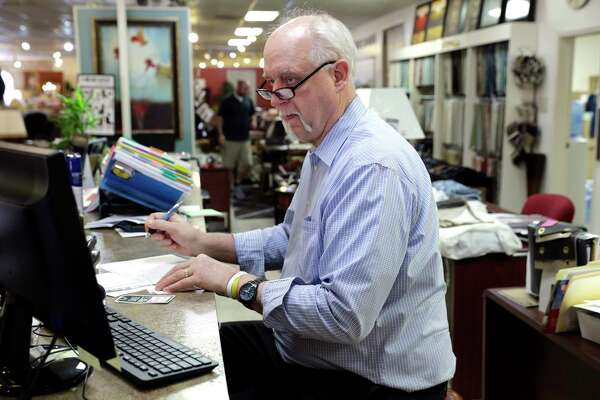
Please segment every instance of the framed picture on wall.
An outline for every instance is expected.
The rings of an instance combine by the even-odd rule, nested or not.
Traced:
[[[110,136],[115,135],[115,75],[87,74],[79,74],[77,78],[77,85],[81,90],[84,97],[88,99],[93,113],[97,119],[97,125],[93,128],[88,128],[85,133],[89,135],[97,135]]]
[[[535,0],[520,0],[518,1],[508,1],[505,7],[504,22],[522,20],[533,21],[535,13]]]
[[[479,28],[483,28],[494,25],[498,24],[502,21],[503,15],[503,0],[483,0],[483,4],[482,4],[479,22]]]
[[[481,6],[481,0],[464,0],[467,4],[465,22],[464,31],[467,32],[477,29],[478,25]]]
[[[467,13],[467,9],[469,1],[467,0],[448,0],[444,28],[444,36],[451,36],[463,32],[465,27],[465,22]]]
[[[431,3],[425,3],[417,6],[415,13],[415,17],[413,33],[411,43],[414,44],[421,43],[425,41],[425,37],[428,20],[430,11]]]
[[[426,40],[433,40],[441,38],[443,33],[444,25],[444,19],[446,11],[447,0],[432,0],[430,10],[430,15],[428,20],[427,27]]]
[[[178,21],[171,19],[153,19],[151,20],[129,20],[127,28],[129,84],[129,93],[131,105],[131,118],[132,134],[170,134],[180,139],[182,135],[182,120],[179,107],[180,97],[178,62]],[[119,55],[116,20],[95,20],[94,33],[96,37],[93,41],[96,70],[99,74],[110,74],[116,77],[115,87],[116,99],[116,130],[121,132],[120,100]]]

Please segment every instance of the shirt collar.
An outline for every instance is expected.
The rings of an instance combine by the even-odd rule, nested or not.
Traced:
[[[327,134],[319,146],[312,151],[310,155],[311,162],[314,166],[318,158],[329,167],[332,163],[337,153],[347,138],[350,132],[367,110],[357,95],[355,97],[344,112]]]
[[[244,101],[244,97],[240,96],[235,93],[233,93],[234,97],[241,103]]]

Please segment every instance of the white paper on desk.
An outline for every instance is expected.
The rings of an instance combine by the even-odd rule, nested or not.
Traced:
[[[137,216],[115,215],[105,218],[85,224],[84,229],[110,228],[122,221],[128,221],[139,224],[143,224],[148,217],[147,215]]]
[[[104,264],[99,264],[99,271],[110,272],[123,276],[144,281],[151,285],[155,284],[169,271],[177,264],[186,260],[183,258],[172,254],[170,255],[165,255],[131,260]]]
[[[139,237],[143,237],[146,236],[146,232],[126,232],[119,228],[115,228],[115,231],[123,238]]]
[[[147,279],[127,276],[111,272],[105,272],[96,275],[97,282],[104,288],[107,294],[112,297],[133,292],[136,291],[141,290],[149,286],[155,285]]]
[[[216,217],[223,218],[225,217],[225,213],[212,209],[204,209],[197,205],[189,205],[185,206],[181,206],[179,210],[182,213],[190,217]]]

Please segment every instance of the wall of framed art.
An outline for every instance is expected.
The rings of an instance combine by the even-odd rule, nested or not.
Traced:
[[[193,123],[192,64],[191,47],[187,37],[190,31],[190,14],[188,8],[157,8],[127,8],[128,29],[127,27],[129,70],[129,84],[133,138],[156,144],[164,143],[165,149],[193,153],[195,146]],[[120,111],[120,86],[118,60],[119,52],[116,30],[116,10],[112,8],[96,8],[74,7],[79,68],[81,73],[113,74],[116,78],[116,131],[121,134]]]

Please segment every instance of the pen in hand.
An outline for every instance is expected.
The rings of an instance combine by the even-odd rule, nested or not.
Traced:
[[[179,201],[168,210],[163,216],[163,220],[168,221],[169,221],[172,216],[179,208],[182,204],[182,201]],[[151,234],[155,233],[156,231],[155,229],[151,229],[149,228],[144,237],[149,238]]]

